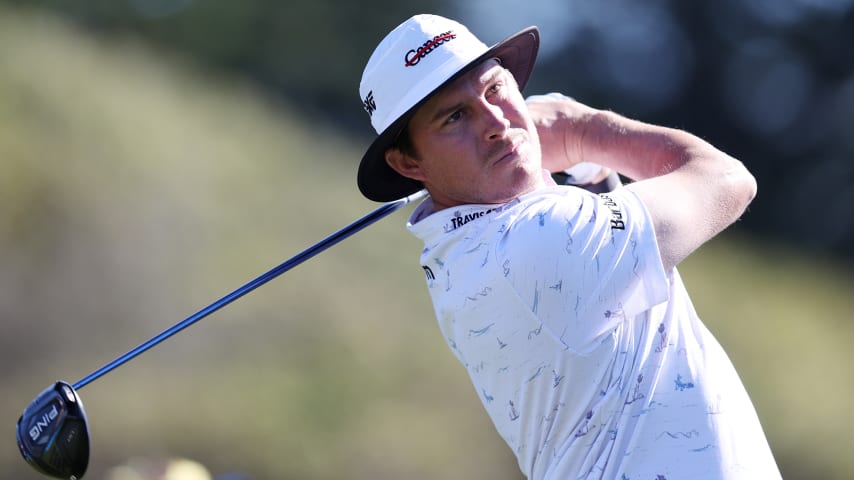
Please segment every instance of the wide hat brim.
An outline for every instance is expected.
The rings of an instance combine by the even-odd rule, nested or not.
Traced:
[[[400,175],[389,166],[385,160],[385,153],[394,143],[398,135],[406,126],[418,108],[422,105],[438,91],[489,58],[498,58],[503,66],[511,72],[516,80],[520,90],[524,88],[529,79],[535,63],[539,46],[539,33],[537,27],[529,27],[490,47],[486,52],[470,62],[402,115],[381,133],[368,148],[360,163],[357,175],[357,184],[362,194],[369,199],[378,202],[387,202],[403,198],[423,189],[421,182]]]

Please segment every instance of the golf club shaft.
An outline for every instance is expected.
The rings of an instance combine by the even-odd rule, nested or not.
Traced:
[[[404,206],[424,196],[426,192],[420,191],[407,197],[384,204],[368,214],[261,275],[183,320],[117,358],[73,384],[73,388],[77,390],[87,385],[186,328],[303,262]]]

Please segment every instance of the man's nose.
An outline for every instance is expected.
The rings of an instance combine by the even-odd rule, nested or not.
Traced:
[[[509,121],[506,117],[503,110],[500,105],[493,104],[483,100],[482,105],[482,112],[484,140],[493,140],[499,138],[503,138],[510,125]]]

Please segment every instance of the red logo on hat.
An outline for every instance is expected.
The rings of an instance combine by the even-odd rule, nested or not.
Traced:
[[[456,38],[456,34],[452,31],[448,31],[434,37],[423,44],[417,49],[409,50],[405,56],[405,66],[408,67],[413,66],[420,62],[420,60],[439,46]]]

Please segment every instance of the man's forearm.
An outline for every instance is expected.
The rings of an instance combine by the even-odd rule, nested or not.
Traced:
[[[664,175],[681,167],[694,156],[718,152],[713,147],[700,139],[686,132],[629,119],[610,111],[599,111],[589,116],[576,128],[563,131],[565,147],[570,157],[606,166],[633,180],[641,180]]]
[[[683,131],[633,120],[610,111],[594,109],[567,97],[528,105],[537,127],[543,154],[543,168],[553,172],[562,171],[582,161],[602,165],[634,180],[640,180],[663,175],[680,167],[695,156],[712,156],[720,154],[713,146],[695,136]]]

